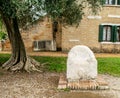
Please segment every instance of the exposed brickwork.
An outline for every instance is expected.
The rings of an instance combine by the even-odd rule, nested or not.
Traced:
[[[45,18],[44,21],[39,22],[35,24],[28,29],[20,32],[22,32],[22,34],[26,48],[27,50],[32,51],[33,49],[33,41],[38,40],[42,41],[43,40],[52,40],[52,25],[50,21],[49,23],[47,18]]]
[[[81,80],[75,81],[67,82],[67,80],[65,76],[60,76],[58,87],[58,89],[64,89],[68,88],[74,90],[104,90],[109,89],[108,83],[101,77],[98,76],[95,80]]]

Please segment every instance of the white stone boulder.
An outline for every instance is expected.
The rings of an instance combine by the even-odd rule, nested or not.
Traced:
[[[82,45],[78,45],[74,47],[73,47],[68,54],[67,65],[67,78],[68,82],[70,81],[83,80],[81,79],[85,80],[96,79],[97,77],[97,61],[93,53],[87,46]]]

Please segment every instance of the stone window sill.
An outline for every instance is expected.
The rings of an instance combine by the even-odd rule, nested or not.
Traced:
[[[105,4],[107,5],[103,5],[103,7],[120,7],[120,5],[109,5]]]
[[[113,44],[120,44],[120,42],[116,42]]]
[[[112,42],[101,42],[101,44],[115,44]]]
[[[120,42],[101,42],[101,44],[120,44]]]

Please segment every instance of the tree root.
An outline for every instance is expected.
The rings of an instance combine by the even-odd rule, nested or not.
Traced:
[[[40,63],[29,57],[27,57],[27,60],[25,65],[24,68],[27,72],[37,71],[38,72],[42,72],[42,71],[36,68],[40,66]]]
[[[38,72],[44,72],[37,68],[41,66],[43,64],[41,64],[35,60],[28,56],[27,55],[27,59],[25,63],[23,61],[19,61],[19,62],[15,64],[13,60],[12,59],[8,61],[4,64],[2,66],[5,70],[9,70],[13,72],[21,71],[25,71],[30,73],[31,72],[37,71]]]
[[[20,62],[15,65],[10,67],[9,70],[14,72],[17,71],[21,70],[23,68],[24,64],[23,62]]]
[[[12,68],[12,66],[14,62],[12,56],[8,61],[3,64],[2,67],[3,69],[8,70],[11,66]]]

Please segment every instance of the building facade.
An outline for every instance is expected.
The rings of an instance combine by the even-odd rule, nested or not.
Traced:
[[[91,48],[94,52],[120,52],[120,0],[106,0],[105,4],[102,9],[100,13],[97,15],[91,15],[90,13],[86,13],[86,15],[81,22],[79,27],[78,28],[72,27],[67,28],[69,29],[64,29],[63,27],[62,40],[62,50],[64,51],[68,50],[75,45],[86,45]]]
[[[105,4],[101,10],[97,15],[93,15],[86,9],[85,11],[86,13],[82,20],[80,24],[77,28],[74,26],[70,26],[62,27],[62,29],[58,29],[62,26],[58,23],[57,24],[58,31],[57,29],[54,35],[53,30],[53,25],[49,18],[45,18],[43,22],[38,22],[29,28],[30,29],[22,30],[21,32],[26,48],[26,50],[33,51],[49,50],[56,51],[58,47],[59,48],[62,48],[59,50],[65,51],[69,51],[73,46],[78,45],[85,45],[89,47],[95,52],[120,52],[120,0],[106,0]],[[54,40],[54,36],[55,38],[57,40]]]

